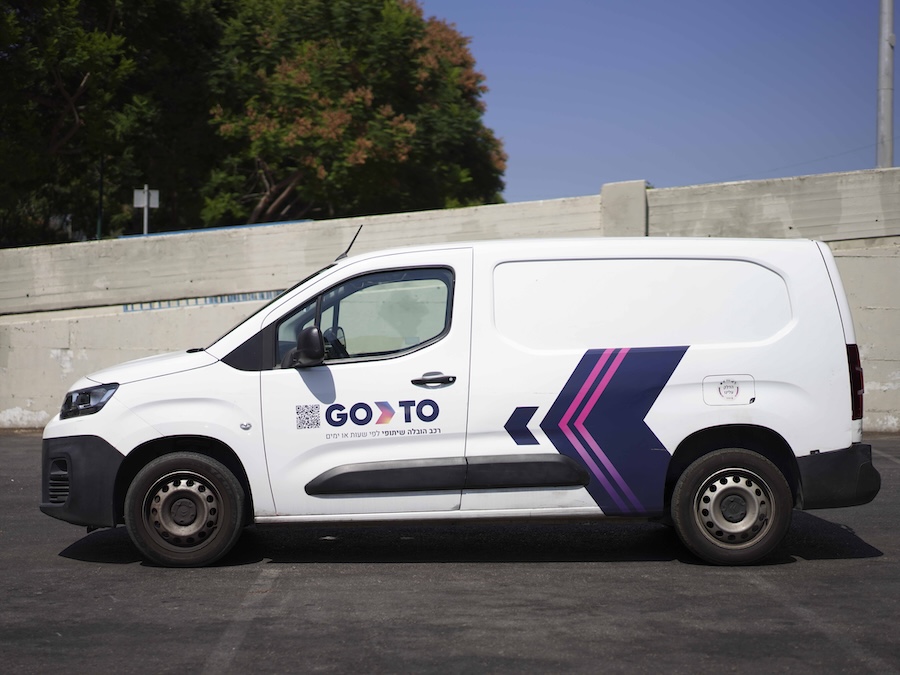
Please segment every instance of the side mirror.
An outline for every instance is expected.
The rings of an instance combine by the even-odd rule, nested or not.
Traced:
[[[302,330],[299,334],[297,340],[297,348],[292,353],[292,367],[308,367],[321,365],[325,358],[325,345],[323,336],[321,330],[317,327],[311,326]]]

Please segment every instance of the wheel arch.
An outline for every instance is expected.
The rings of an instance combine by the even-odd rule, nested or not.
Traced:
[[[164,437],[147,442],[135,448],[124,459],[117,473],[114,492],[114,504],[116,523],[124,523],[124,507],[126,494],[130,485],[142,468],[155,459],[172,453],[185,451],[194,452],[214,459],[222,464],[235,476],[245,493],[245,511],[243,517],[245,525],[253,522],[254,507],[252,493],[247,475],[242,463],[236,454],[228,445],[217,439],[203,436],[185,435]]]
[[[673,490],[679,478],[689,465],[701,457],[719,449],[730,448],[742,448],[757,453],[772,462],[783,474],[791,490],[793,501],[796,506],[801,498],[801,486],[800,475],[795,455],[786,440],[778,433],[768,428],[754,425],[724,425],[701,430],[686,437],[676,448],[668,467],[665,488],[666,509],[669,509]]]

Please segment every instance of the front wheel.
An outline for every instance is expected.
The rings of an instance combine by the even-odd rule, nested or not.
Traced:
[[[671,512],[676,531],[686,547],[702,559],[715,564],[747,564],[755,562],[770,554],[782,541],[790,525],[792,510],[792,493],[782,473],[772,462],[758,454],[744,449],[721,449],[704,456],[692,463],[677,481],[672,497]]]
[[[241,534],[245,495],[240,483],[228,469],[218,461],[198,453],[180,452],[159,457],[147,464],[137,475],[127,491],[125,503],[125,523],[132,541],[145,557],[160,565],[174,567],[193,567],[211,564],[226,554],[236,542]]]

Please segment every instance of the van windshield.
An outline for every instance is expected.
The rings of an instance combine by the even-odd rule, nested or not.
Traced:
[[[261,307],[248,316],[243,318],[236,324],[231,327],[224,333],[218,337],[204,349],[207,349],[216,343],[254,315],[267,309],[287,293],[289,293],[312,280],[333,267],[338,263],[333,262],[304,278],[287,289],[283,290]]]

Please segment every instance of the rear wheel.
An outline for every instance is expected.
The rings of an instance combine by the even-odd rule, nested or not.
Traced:
[[[782,541],[789,527],[793,508],[791,491],[784,476],[772,462],[758,454],[744,449],[722,449],[701,457],[688,467],[678,480],[672,496],[671,513],[678,536],[689,550],[706,561],[716,564],[747,564],[755,562],[770,554]]]
[[[223,557],[234,545],[241,534],[245,495],[240,483],[226,467],[216,460],[196,453],[180,452],[163,456],[152,461],[139,472],[128,489],[125,502],[125,522],[131,539],[143,555],[157,564],[174,567],[188,567],[208,565]]]

